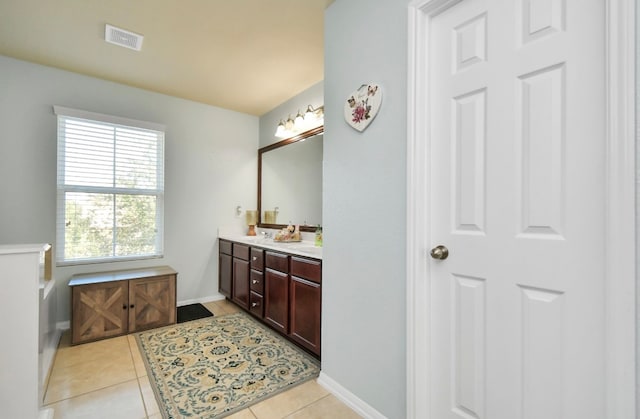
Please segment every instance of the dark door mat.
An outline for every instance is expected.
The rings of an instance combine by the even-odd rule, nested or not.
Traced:
[[[196,304],[191,304],[177,307],[177,323],[181,323],[185,322],[199,319],[214,316],[206,307],[199,303],[194,303]]]

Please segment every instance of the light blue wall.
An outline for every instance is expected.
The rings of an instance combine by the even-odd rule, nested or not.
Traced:
[[[55,269],[58,292],[58,321],[68,320],[70,313],[69,277],[75,273],[167,264],[179,271],[177,295],[179,301],[217,296],[217,229],[221,226],[241,225],[243,220],[235,215],[235,206],[256,207],[258,124],[257,117],[180,99],[93,78],[0,56],[0,240],[0,244],[44,242],[55,243],[56,175],[56,119],[51,106],[57,105],[166,124],[165,211],[165,259],[124,263],[76,266]]]
[[[408,0],[377,0],[374,5],[368,0],[336,0],[325,12],[325,117],[323,218],[324,222],[322,371],[388,418],[404,418],[406,389],[405,252],[406,191],[407,11]],[[350,94],[365,83],[378,83],[383,91],[382,105],[376,118],[363,133],[359,133],[346,124],[343,118],[343,104]]]

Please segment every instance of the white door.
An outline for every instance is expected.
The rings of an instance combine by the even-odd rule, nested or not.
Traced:
[[[433,17],[429,30],[429,96],[431,148],[429,158],[430,218],[428,235],[431,247],[445,246],[449,253],[445,260],[438,252],[427,263],[430,276],[430,409],[432,418],[547,419],[600,419],[605,417],[604,283],[605,163],[605,95],[604,2],[600,0],[464,0]]]

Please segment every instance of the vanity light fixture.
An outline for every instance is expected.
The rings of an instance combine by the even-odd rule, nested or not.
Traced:
[[[322,125],[324,121],[324,105],[316,108],[309,104],[304,114],[299,111],[294,119],[290,115],[286,121],[281,120],[278,125],[275,133],[275,137],[282,138],[292,137],[300,133],[316,127]]]

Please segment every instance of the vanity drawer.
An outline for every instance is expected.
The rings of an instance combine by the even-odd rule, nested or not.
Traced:
[[[250,277],[250,289],[254,292],[263,295],[264,293],[264,274],[255,270],[251,270]]]
[[[249,261],[249,246],[233,243],[233,257]]]
[[[228,241],[224,240],[219,240],[219,247],[220,253],[226,254],[228,255],[232,255],[232,243]]]
[[[258,271],[263,271],[264,263],[264,250],[259,248],[251,248],[251,268]]]
[[[269,251],[265,251],[265,257],[266,261],[265,263],[265,267],[285,273],[289,273],[289,266],[288,262],[289,256],[284,254]]]
[[[264,308],[263,305],[263,299],[262,295],[260,295],[252,291],[250,294],[250,300],[249,309],[251,313],[261,318],[263,317]]]
[[[322,272],[321,265],[321,261],[317,260],[308,259],[291,256],[291,267],[290,271],[291,275],[301,278],[309,280],[319,284],[321,283]]]

